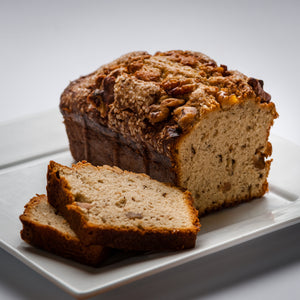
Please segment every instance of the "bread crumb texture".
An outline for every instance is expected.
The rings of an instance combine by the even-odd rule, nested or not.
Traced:
[[[98,225],[104,226],[106,225],[125,228],[164,229],[171,229],[193,228],[194,224],[194,210],[190,208],[192,203],[190,198],[186,196],[187,194],[178,189],[151,179],[147,175],[123,171],[116,167],[102,166],[104,167],[95,167],[88,163],[79,163],[72,168],[62,167],[59,170],[59,176],[65,178],[69,184],[71,193],[74,197],[74,205],[78,206],[88,221]]]

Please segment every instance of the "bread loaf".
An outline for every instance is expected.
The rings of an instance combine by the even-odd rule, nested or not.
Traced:
[[[228,70],[226,65],[219,65],[212,59],[202,53],[189,51],[167,51],[151,55],[146,52],[133,52],[101,67],[91,74],[80,78],[70,83],[61,96],[60,108],[63,115],[72,155],[77,161],[86,160],[96,165],[116,165],[123,169],[145,173],[156,179],[186,188],[191,191],[200,215],[210,211],[262,196],[268,189],[267,179],[271,161],[266,159],[272,152],[271,145],[268,141],[269,132],[274,119],[278,116],[270,95],[263,90],[263,81],[248,77],[237,71]]]
[[[82,242],[86,244],[98,244],[114,248],[130,250],[159,250],[164,249],[175,250],[194,247],[197,234],[199,230],[199,221],[189,192],[184,192],[177,188],[159,182],[144,174],[139,174],[123,171],[119,168],[106,166],[96,167],[88,163],[81,162],[70,168],[51,161],[48,168],[47,183],[48,200],[67,220]]]
[[[34,246],[63,257],[68,258],[87,265],[98,266],[108,254],[109,250],[99,245],[94,245],[86,246],[80,241],[65,219],[61,216],[56,214],[55,209],[48,203],[46,195],[37,195],[26,204],[24,212],[20,217],[23,227],[21,234],[21,238],[28,243]]]

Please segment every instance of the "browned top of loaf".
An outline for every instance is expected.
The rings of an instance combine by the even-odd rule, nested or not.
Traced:
[[[181,134],[189,131],[193,124],[208,112],[217,109],[226,109],[231,105],[237,104],[249,99],[265,105],[275,105],[270,102],[271,96],[263,90],[263,81],[248,77],[237,71],[228,70],[226,65],[219,65],[213,60],[204,54],[197,52],[176,50],[178,51],[158,52],[153,55],[143,52],[133,52],[125,55],[109,64],[103,66],[93,73],[71,82],[62,95],[60,109],[64,112],[79,114],[86,114],[93,120],[139,142],[147,142],[160,152],[168,152],[170,143],[178,138]],[[277,116],[274,107],[274,118]]]

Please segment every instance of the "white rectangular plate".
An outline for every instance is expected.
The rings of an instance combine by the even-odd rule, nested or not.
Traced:
[[[202,228],[198,236],[196,247],[190,250],[176,252],[150,253],[132,256],[116,254],[106,262],[104,266],[97,268],[87,267],[31,247],[21,240],[20,236],[21,224],[18,218],[28,200],[37,193],[45,193],[47,165],[50,159],[71,166],[72,158],[68,151],[39,158],[0,171],[0,202],[1,206],[0,215],[0,243],[1,247],[44,276],[77,298],[89,297],[132,281],[202,257],[215,252],[299,222],[300,218],[300,187],[299,183],[300,175],[300,148],[293,144],[281,138],[272,136],[272,140],[274,151],[274,158],[269,179],[270,185],[270,192],[263,197],[247,203],[209,215],[201,219]]]

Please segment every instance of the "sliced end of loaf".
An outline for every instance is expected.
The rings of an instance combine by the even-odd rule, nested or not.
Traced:
[[[262,196],[268,189],[267,177],[269,172],[271,160],[265,160],[272,153],[272,147],[268,141],[269,131],[277,114],[273,103],[258,103],[257,101],[249,100],[237,104],[225,109],[218,109],[205,115],[187,136],[183,138],[178,147],[178,153],[179,177],[180,185],[190,190],[195,200],[195,205],[201,215],[210,211],[234,205],[240,202]]]
[[[22,239],[26,242],[34,246],[63,257],[74,260],[81,263],[93,266],[98,266],[108,254],[108,249],[98,245],[94,245],[86,246],[80,241],[65,219],[61,216],[56,214],[55,209],[48,203],[46,195],[38,195],[32,198],[25,206],[25,209],[23,213],[20,217],[23,227],[20,234]]]

